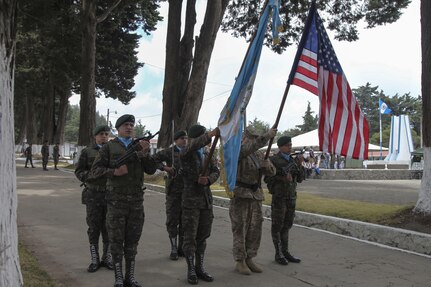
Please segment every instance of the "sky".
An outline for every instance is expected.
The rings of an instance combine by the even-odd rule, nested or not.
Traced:
[[[339,42],[333,38],[333,33],[327,30],[339,61],[352,89],[362,86],[368,82],[373,86],[378,86],[387,96],[402,95],[409,92],[412,96],[420,96],[421,86],[420,9],[420,0],[413,0],[397,22],[371,29],[360,29],[359,40],[354,42]],[[106,117],[108,108],[110,112],[109,119],[114,124],[116,119],[123,114],[132,114],[152,132],[158,131],[161,123],[162,100],[167,22],[160,22],[155,32],[141,39],[138,56],[139,61],[145,63],[135,78],[136,97],[126,106],[112,99],[98,98],[96,108],[100,114]],[[208,128],[216,127],[221,111],[229,96],[249,44],[242,38],[236,38],[219,30],[210,64],[204,98],[198,122]],[[267,46],[263,48],[252,96],[247,108],[247,120],[250,121],[256,118],[273,126],[297,49],[297,45],[293,45],[281,55],[274,53]],[[314,115],[318,114],[319,104],[318,97],[296,86],[291,86],[278,128],[280,132],[292,128],[303,123],[303,117],[309,101]],[[202,16],[205,9],[205,1],[198,1],[197,14]],[[79,94],[69,98],[72,105],[79,104]],[[167,4],[162,4],[162,15],[167,19]],[[202,19],[199,19],[195,29],[199,33]]]

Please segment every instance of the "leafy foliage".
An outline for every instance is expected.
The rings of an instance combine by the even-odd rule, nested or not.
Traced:
[[[318,126],[318,117],[317,115],[313,117],[313,115],[314,111],[311,111],[310,101],[309,103],[308,101],[307,109],[303,117],[303,123],[304,124],[295,126],[300,129],[301,133],[303,133],[311,131],[317,128]]]
[[[77,143],[78,141],[79,128],[80,114],[80,109],[79,105],[69,105],[68,110],[68,112],[66,118],[65,133],[64,137],[66,142]],[[106,124],[106,120],[105,116],[101,115],[100,116],[98,112],[96,114],[96,126],[100,125],[104,125]]]
[[[358,39],[358,33],[357,26],[359,21],[364,20],[368,29],[376,26],[394,22],[400,18],[402,9],[404,9],[410,4],[411,0],[384,0],[380,1],[370,0],[366,1],[360,0],[317,0],[316,3],[323,20],[327,22],[326,26],[331,30],[335,31],[335,35],[336,39],[341,40],[353,41]],[[280,14],[283,30],[280,34],[280,44],[273,46],[271,33],[269,27],[266,37],[266,45],[271,47],[275,52],[280,53],[284,51],[287,47],[298,41],[301,36],[311,2],[310,0],[287,0],[281,1]],[[222,31],[226,32],[230,31],[233,36],[238,37],[243,37],[250,40],[257,26],[258,20],[262,9],[261,0],[237,0],[229,3],[222,26]]]

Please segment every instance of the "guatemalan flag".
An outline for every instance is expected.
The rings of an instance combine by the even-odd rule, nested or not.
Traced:
[[[379,106],[380,114],[391,114],[392,112],[392,111],[387,105],[387,104],[380,99],[379,100]]]
[[[308,17],[289,78],[288,83],[299,86],[318,96],[320,101],[319,122],[319,144],[322,151],[357,159],[368,159],[369,129],[366,118],[362,112],[345,76],[316,8],[314,1],[310,9]]]
[[[220,130],[221,146],[221,157],[224,168],[222,171],[222,178],[228,190],[232,192],[235,186],[236,182],[237,167],[242,137],[243,125],[243,114],[246,108],[252,94],[253,86],[257,71],[268,20],[270,16],[270,10],[272,10],[275,26],[280,23],[278,14],[279,8],[279,4],[278,0],[269,0],[260,18],[257,32],[251,43],[243,64],[237,78],[230,96],[222,111],[218,122],[218,126]],[[273,38],[277,37],[277,29],[273,29]]]

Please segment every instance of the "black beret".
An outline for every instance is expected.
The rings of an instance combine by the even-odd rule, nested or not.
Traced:
[[[291,137],[287,136],[284,136],[280,137],[277,141],[277,145],[280,147],[285,145],[289,143],[291,143]]]
[[[125,114],[118,118],[116,122],[115,127],[117,129],[123,124],[127,122],[130,122],[135,123],[135,118],[134,116],[129,114]]]
[[[188,136],[191,138],[196,138],[200,136],[206,132],[206,128],[203,126],[197,124],[192,126],[191,126],[188,131]]]
[[[174,140],[176,140],[180,138],[180,137],[184,137],[187,136],[187,132],[183,130],[179,131],[177,131],[174,135]]]
[[[94,135],[96,135],[103,131],[110,132],[110,127],[106,125],[101,125],[97,126],[94,130]]]

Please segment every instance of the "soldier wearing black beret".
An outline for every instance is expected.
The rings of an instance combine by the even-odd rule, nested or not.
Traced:
[[[106,225],[107,204],[105,199],[106,189],[106,176],[96,180],[89,180],[88,176],[94,161],[101,147],[108,141],[110,132],[109,126],[103,125],[99,125],[93,131],[95,142],[91,145],[82,150],[76,166],[75,173],[76,177],[85,185],[82,195],[82,203],[86,205],[86,220],[88,227],[87,231],[90,247],[91,262],[87,269],[88,272],[95,272],[102,266],[112,270],[113,266],[112,257],[109,249],[109,240]],[[102,234],[103,252],[101,259],[99,257],[99,238]]]
[[[276,169],[276,174],[273,176],[265,176],[264,180],[267,184],[269,191],[272,195],[271,214],[272,223],[271,228],[271,233],[273,242],[275,249],[275,261],[282,265],[287,265],[289,262],[298,263],[302,260],[293,256],[289,251],[289,230],[291,229],[295,215],[296,200],[297,196],[296,188],[298,183],[302,182],[305,177],[304,169],[300,160],[292,158],[291,154],[292,150],[292,141],[290,136],[283,136],[278,139],[277,144],[279,149],[278,153],[269,158]]]

